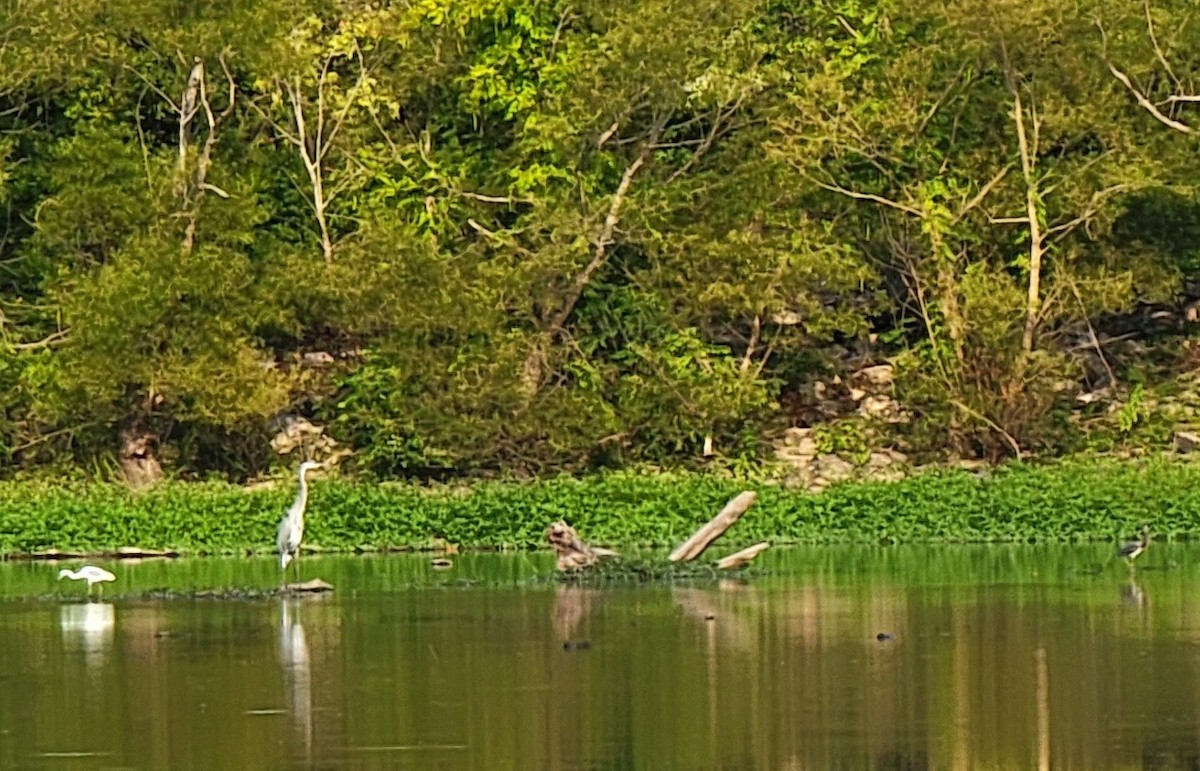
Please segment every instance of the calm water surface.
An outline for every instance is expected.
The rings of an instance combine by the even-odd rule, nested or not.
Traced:
[[[83,586],[56,582],[57,565],[0,562],[0,767],[67,769],[313,768],[330,769],[1143,769],[1200,767],[1200,547],[1155,545],[1132,574],[1103,547],[812,549],[777,550],[760,558],[769,575],[734,581],[584,588],[537,580],[554,569],[548,555],[460,555],[451,571],[434,572],[425,557],[305,558],[301,569],[338,587],[334,594],[295,600],[145,600],[139,596],[156,587],[195,589],[274,585],[279,571],[269,559],[106,563],[119,577],[102,602],[78,602]]]

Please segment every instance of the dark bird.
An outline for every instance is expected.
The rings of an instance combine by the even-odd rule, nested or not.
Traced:
[[[1126,542],[1118,549],[1118,556],[1125,559],[1130,563],[1145,551],[1150,542],[1150,529],[1149,525],[1144,525],[1141,530],[1139,539]]]

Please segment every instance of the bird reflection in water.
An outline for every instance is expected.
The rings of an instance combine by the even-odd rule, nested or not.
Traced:
[[[60,628],[66,650],[83,652],[89,665],[101,663],[111,647],[113,636],[115,616],[114,606],[110,603],[88,602],[86,603],[68,603],[60,606]]]
[[[310,653],[303,626],[300,621],[300,600],[284,598],[281,602],[279,641],[279,652],[286,685],[289,711],[294,729],[303,737],[305,760],[311,760],[313,730]]]
[[[1126,603],[1139,608],[1144,607],[1147,602],[1147,596],[1141,585],[1131,578],[1129,582],[1122,586],[1121,593],[1122,600]]]

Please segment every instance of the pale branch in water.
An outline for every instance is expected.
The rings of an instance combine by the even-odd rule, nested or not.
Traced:
[[[667,559],[673,562],[687,562],[696,558],[714,541],[730,528],[753,504],[757,498],[757,493],[753,491],[744,491],[733,498],[723,507],[721,511],[672,552]]]

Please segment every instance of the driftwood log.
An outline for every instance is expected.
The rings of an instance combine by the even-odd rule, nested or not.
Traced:
[[[731,527],[756,502],[757,494],[753,491],[744,491],[729,501],[717,515],[699,529],[668,556],[670,562],[687,562],[695,559],[712,543]],[[569,524],[561,520],[548,527],[546,538],[557,554],[557,569],[561,572],[582,570],[593,566],[599,558],[619,556],[617,552],[587,545]],[[771,545],[767,542],[761,542],[718,560],[715,566],[719,569],[732,569],[744,567]]]
[[[672,552],[667,559],[673,562],[686,562],[695,559],[714,541],[730,528],[756,500],[758,494],[753,491],[744,491],[729,501],[720,512]]]
[[[759,554],[769,548],[770,544],[766,542],[759,543],[722,558],[717,561],[716,566],[719,569],[734,569],[742,567],[748,564]]]
[[[615,551],[587,545],[570,525],[561,520],[548,527],[547,538],[557,555],[557,569],[563,572],[591,567],[599,558],[620,556]]]

